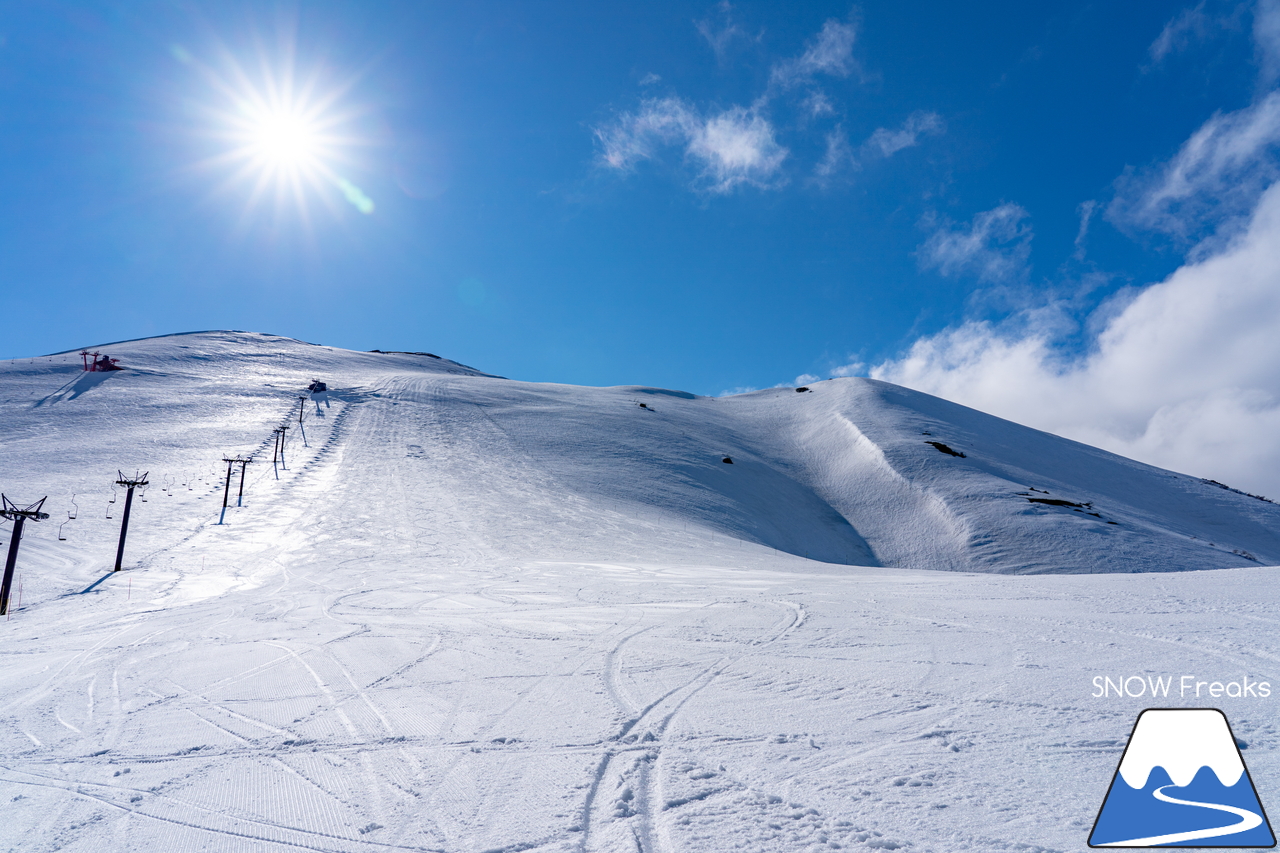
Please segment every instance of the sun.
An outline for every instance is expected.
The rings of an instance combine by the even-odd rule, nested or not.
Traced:
[[[315,123],[302,116],[285,112],[257,116],[255,125],[247,130],[248,144],[254,157],[260,161],[264,167],[280,170],[311,170],[320,168],[324,145],[323,132]]]
[[[297,87],[290,74],[279,74],[257,85],[242,77],[234,94],[235,109],[224,117],[227,141],[232,144],[225,158],[236,165],[237,176],[256,186],[259,193],[273,188],[286,191],[300,202],[307,193],[321,193],[341,186],[342,180],[337,171],[348,152],[343,132],[345,117],[336,107],[332,93],[319,94],[310,86]]]
[[[203,106],[205,134],[215,143],[216,151],[201,161],[199,167],[224,174],[223,190],[243,195],[246,215],[265,202],[273,203],[278,215],[291,214],[309,220],[311,207],[320,204],[338,212],[344,200],[365,215],[374,212],[374,202],[342,172],[355,166],[355,154],[366,141],[358,133],[361,112],[347,103],[354,81],[333,81],[318,72],[304,73],[296,64],[296,45],[286,44],[274,58],[259,50],[254,62],[247,63],[226,48],[216,62],[202,63],[184,49],[174,50],[176,59],[198,69],[215,96]]]

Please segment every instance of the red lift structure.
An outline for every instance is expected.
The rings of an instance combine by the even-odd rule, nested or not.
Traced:
[[[82,355],[83,369],[88,372],[101,372],[119,370],[124,369],[118,366],[118,359],[112,358],[98,352],[91,353],[84,349],[80,354]]]

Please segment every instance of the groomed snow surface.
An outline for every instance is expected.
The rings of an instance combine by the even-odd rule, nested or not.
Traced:
[[[10,619],[0,624],[0,851],[663,851],[1076,851],[1085,843],[1138,712],[1148,706],[1221,706],[1229,718],[1265,807],[1280,795],[1275,698],[1177,698],[1177,677],[1280,682],[1276,564],[1280,562],[1280,507],[884,383],[851,378],[717,399],[648,387],[588,388],[507,381],[428,354],[354,353],[269,335],[212,331],[94,347],[120,359],[125,371],[84,374],[78,353],[0,362],[0,490],[22,506],[48,494],[49,520],[25,527]],[[1094,697],[1094,676],[1174,675],[1169,699]],[[135,498],[123,573],[110,574],[125,494],[111,487],[117,473],[151,472],[145,501]],[[226,455],[252,454],[243,499],[219,526]],[[283,468],[272,465],[273,429],[291,419]],[[300,428],[297,400],[313,378],[329,383],[328,399],[306,399]]]

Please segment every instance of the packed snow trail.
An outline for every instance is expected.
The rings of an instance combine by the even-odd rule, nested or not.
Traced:
[[[1093,676],[1153,672],[1280,681],[1275,570],[1261,567],[1187,573],[1016,576],[845,565],[840,554],[922,553],[929,530],[998,528],[1012,506],[1083,547],[1100,521],[1066,509],[973,496],[943,477],[955,459],[891,441],[867,419],[854,469],[895,487],[910,535],[886,540],[892,506],[854,505],[868,496],[828,471],[812,442],[833,433],[807,423],[794,406],[824,404],[818,394],[708,401],[641,392],[508,383],[423,356],[345,353],[232,334],[152,340],[155,372],[33,407],[70,380],[38,366],[3,377],[20,385],[0,424],[5,476],[84,496],[102,464],[96,425],[109,414],[138,448],[108,466],[188,472],[134,508],[127,572],[107,577],[118,520],[96,519],[63,543],[49,524],[32,526],[20,558],[28,599],[0,630],[0,850],[616,851],[949,850],[1081,850],[1134,718],[1150,698],[1093,698]],[[1264,800],[1279,772],[1272,700],[1242,699],[1227,707]],[[333,404],[287,447],[288,468],[270,465],[271,427],[296,406],[296,389],[318,375],[333,387]],[[241,506],[217,527],[223,484],[217,458],[261,449]],[[70,406],[56,453],[30,443],[47,412]],[[220,359],[259,345],[253,381],[226,377]],[[787,493],[778,525],[743,485],[747,479]],[[1251,502],[1202,522],[1250,536]],[[1151,519],[1125,533],[1162,545],[1168,537]],[[967,558],[963,538],[937,545],[953,569]],[[805,559],[797,528],[823,544],[828,561]],[[1215,560],[1225,552],[1182,536],[1162,558],[1195,546]],[[1166,472],[1173,506],[1189,484]],[[816,418],[852,417],[843,402]]]

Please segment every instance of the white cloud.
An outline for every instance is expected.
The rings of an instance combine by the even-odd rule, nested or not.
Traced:
[[[655,73],[650,72],[643,76],[639,81],[639,86],[646,87],[655,84],[661,81],[661,77]]]
[[[612,125],[596,129],[595,134],[602,148],[601,160],[612,168],[626,171],[642,160],[654,158],[662,147],[680,144],[685,147],[685,156],[701,167],[695,185],[712,192],[724,193],[743,183],[765,188],[780,184],[780,169],[789,152],[777,143],[773,127],[769,121],[755,111],[736,107],[705,118],[678,98],[645,100],[637,113],[621,115]]]
[[[715,192],[725,192],[742,183],[766,188],[774,180],[788,151],[776,142],[771,124],[757,113],[741,108],[734,108],[704,121],[692,135],[687,151],[690,156],[701,161],[703,168],[702,176],[707,182],[708,188]]]
[[[954,229],[945,225],[937,229],[920,247],[917,258],[923,268],[936,270],[944,276],[972,275],[983,282],[1010,282],[1024,277],[1027,271],[1032,229],[1025,221],[1030,215],[1018,204],[1006,203],[991,210],[979,213],[967,228]]]
[[[859,152],[854,151],[842,126],[838,125],[826,135],[826,150],[823,158],[813,169],[813,182],[827,188],[844,169],[855,170],[860,169],[863,161],[875,158],[887,158],[904,149],[918,144],[920,136],[930,133],[941,133],[944,129],[944,122],[935,112],[917,111],[909,116],[900,128],[893,130],[878,128],[862,145]]]
[[[1280,0],[1259,0],[1255,9],[1253,34],[1260,61],[1262,81],[1264,85],[1274,85],[1280,76]]]
[[[791,153],[778,139],[778,131],[768,116],[769,103],[786,92],[791,107],[798,107],[803,115],[796,129],[808,131],[815,120],[838,113],[827,93],[813,83],[818,76],[847,77],[860,69],[852,53],[858,31],[854,24],[830,18],[806,45],[801,55],[773,65],[766,89],[747,107],[736,106],[718,111],[697,107],[678,97],[644,99],[636,111],[618,114],[612,121],[592,129],[600,147],[600,163],[618,171],[629,171],[642,161],[656,159],[665,148],[683,147],[686,161],[699,167],[692,187],[705,192],[726,193],[743,184],[771,190],[789,181],[784,165]],[[934,112],[916,111],[897,129],[879,128],[856,151],[840,126],[827,133],[824,159],[812,166],[811,183],[827,187],[840,172],[859,168],[859,159],[888,157],[919,142],[921,135],[944,132],[943,120]],[[708,19],[695,22],[699,31],[720,56],[735,39],[747,37],[733,18],[733,6],[722,1]],[[661,80],[656,74],[646,74],[639,82],[643,87]],[[1019,247],[996,250],[996,254],[1018,254]],[[803,92],[790,91],[802,86]]]
[[[1275,149],[1280,142],[1280,91],[1275,91],[1247,108],[1224,114],[1216,114],[1191,136],[1171,161],[1151,176],[1130,176],[1120,182],[1118,194],[1108,208],[1108,218],[1120,225],[1133,225],[1183,238],[1191,238],[1208,223],[1219,223],[1233,215],[1247,212],[1265,186],[1277,177]]]
[[[823,160],[815,167],[813,177],[814,181],[824,187],[828,186],[840,171],[846,167],[857,169],[858,165],[854,153],[842,128],[838,126],[826,135],[826,150]]]
[[[824,24],[818,35],[808,46],[802,56],[777,64],[771,71],[770,86],[788,88],[808,81],[820,74],[838,77],[846,77],[858,68],[851,52],[856,39],[856,26],[830,18]]]
[[[1265,188],[1280,176],[1280,90],[1270,90],[1280,76],[1280,0],[1258,0],[1254,8],[1253,36],[1259,64],[1259,95],[1250,106],[1232,112],[1215,114],[1190,137],[1170,161],[1147,173],[1127,174],[1117,181],[1117,194],[1107,209],[1107,218],[1119,226],[1157,231],[1185,241],[1209,238],[1198,250],[1201,255],[1221,246],[1237,231]],[[1234,27],[1243,5],[1229,18],[1211,19],[1203,13],[1204,2],[1172,19],[1151,48],[1153,59],[1160,59],[1177,46],[1187,33],[1200,33],[1211,24]]]
[[[829,371],[829,375],[833,377],[866,376],[867,372],[867,365],[860,361],[853,361],[843,365],[838,366]]]
[[[797,386],[805,386],[820,381],[821,377],[813,374],[805,373],[796,377],[793,384]]]
[[[717,61],[723,64],[733,43],[739,39],[749,41],[753,40],[735,20],[732,13],[733,7],[727,0],[722,0],[708,18],[694,22],[698,31],[707,41],[716,55]]]
[[[819,90],[811,93],[809,97],[805,99],[802,108],[809,118],[816,118],[826,115],[831,115],[835,113],[835,109],[825,94]]]
[[[929,133],[941,133],[944,129],[944,124],[940,116],[933,112],[917,111],[909,116],[901,128],[894,130],[879,128],[870,136],[865,145],[867,149],[874,151],[887,158],[901,150],[917,145],[920,136]]]
[[[856,30],[854,26],[832,19],[825,22],[817,38],[800,58],[799,66],[802,71],[808,73],[824,73],[839,77],[847,76],[853,68],[852,49],[856,36]]]
[[[1214,239],[1201,242],[1187,262],[1162,282],[1120,294],[1086,316],[1084,354],[1066,348],[1066,330],[1079,331],[1069,305],[1059,304],[1021,313],[1001,323],[969,322],[917,341],[904,355],[875,366],[873,376],[913,387],[1147,462],[1280,497],[1280,366],[1280,111],[1280,92],[1267,90],[1280,72],[1280,0],[1260,0],[1254,11],[1254,36],[1261,64],[1259,97],[1249,108],[1213,116],[1189,138],[1170,161],[1144,175],[1126,175],[1106,213],[1111,222],[1188,238],[1211,232]],[[1200,25],[1203,3],[1172,20],[1150,51],[1154,60],[1163,58]],[[964,258],[966,245],[982,256],[978,218],[970,232],[940,232],[927,248],[951,249],[955,258]],[[1096,203],[1084,202],[1076,245],[1080,257]],[[944,250],[934,261],[941,266],[948,256]]]
[[[872,376],[902,384],[1161,466],[1223,481],[1235,486],[1280,497],[1280,361],[1280,183],[1265,191],[1242,234],[1212,257],[1185,264],[1169,278],[1095,312],[1089,352],[1071,360],[1060,353],[1053,319],[1021,318],[1022,326],[972,322],[916,342],[903,357],[875,366]]]
[[[1203,0],[1194,7],[1185,9],[1167,23],[1159,35],[1147,49],[1153,63],[1158,65],[1170,54],[1183,49],[1190,45],[1193,41],[1204,38],[1211,29],[1211,19],[1204,13],[1205,2]]]
[[[1080,217],[1080,222],[1077,235],[1074,242],[1075,249],[1073,255],[1076,260],[1083,261],[1085,254],[1085,242],[1092,218],[1098,207],[1097,200],[1088,200],[1079,204],[1077,210]]]
[[[658,148],[691,135],[698,122],[691,109],[677,98],[644,100],[638,113],[624,113],[612,125],[595,129],[595,135],[603,149],[602,160],[615,169],[630,169],[639,161],[653,158]]]

